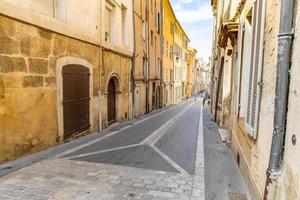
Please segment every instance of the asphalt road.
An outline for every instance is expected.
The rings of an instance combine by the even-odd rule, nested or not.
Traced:
[[[199,120],[201,105],[200,99],[197,101],[190,99],[190,100],[157,113],[150,117],[129,125],[129,127],[111,136],[65,156],[73,160],[126,166],[171,172],[178,172],[178,166],[189,174],[194,174],[195,170],[195,166]]]

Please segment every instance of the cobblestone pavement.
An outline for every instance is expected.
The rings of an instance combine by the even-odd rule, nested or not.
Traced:
[[[202,107],[200,114],[200,123],[197,123],[198,131],[195,153],[196,157],[195,161],[194,173],[188,173],[183,164],[175,161],[155,145],[167,132],[174,124],[178,122],[191,105],[198,104],[202,102],[190,102],[188,107],[177,114],[163,125],[136,145],[146,145],[152,148],[164,161],[175,168],[179,172],[174,172],[168,168],[154,169],[150,166],[140,168],[139,159],[133,159],[118,163],[102,162],[103,161],[87,162],[79,158],[90,156],[100,156],[109,151],[119,151],[128,148],[133,148],[132,145],[120,147],[98,151],[84,152],[83,154],[71,154],[76,151],[68,151],[59,156],[42,161],[0,178],[0,200],[20,199],[25,200],[71,199],[94,200],[164,200],[200,200],[205,199],[204,176],[203,126]],[[137,165],[128,165],[128,162],[136,164]],[[64,157],[67,155],[72,155],[69,157]],[[80,151],[80,148],[75,149]]]

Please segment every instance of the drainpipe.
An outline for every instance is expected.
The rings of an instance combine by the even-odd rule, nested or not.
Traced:
[[[163,78],[164,73],[163,72],[164,67],[163,64],[163,60],[164,44],[163,29],[163,0],[160,0],[160,28],[161,44],[160,61],[160,86],[161,84],[160,91],[160,97],[159,102],[160,100],[159,106],[161,109],[164,105],[164,98],[165,90],[164,92],[165,86],[164,88],[165,84]]]
[[[132,115],[133,119],[135,115],[134,111],[136,110],[134,109],[135,103],[135,86],[136,88],[135,81],[135,69],[136,53],[136,36],[135,29],[136,31],[135,18],[135,0],[132,0],[133,19],[133,45],[134,43],[133,50],[133,58],[132,63],[131,76],[132,86],[131,84],[132,96]]]
[[[285,140],[286,130],[287,108],[288,104],[289,82],[289,72],[291,57],[291,51],[293,36],[293,10],[294,0],[281,0],[281,8],[280,25],[278,39],[277,71],[276,85],[275,104],[274,126],[271,150],[269,164],[267,172],[267,178],[264,197],[265,200],[272,199],[276,199],[276,192],[279,173],[281,169],[283,162]]]
[[[146,7],[146,13],[147,31],[147,69],[146,86],[146,113],[150,113],[150,108],[149,103],[150,97],[149,93],[150,89],[149,83],[150,71],[150,11],[149,0],[147,0]]]

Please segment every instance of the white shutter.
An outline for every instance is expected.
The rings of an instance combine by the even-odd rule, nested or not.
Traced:
[[[259,107],[261,91],[261,76],[262,72],[263,54],[264,34],[265,12],[265,1],[261,0],[255,0],[253,8],[253,23],[252,42],[250,70],[249,79],[248,101],[247,105],[247,109],[246,128],[253,138],[256,139],[257,137],[257,133],[259,117]]]
[[[241,84],[240,86],[241,79],[241,75],[243,60],[243,56],[244,48],[243,50],[244,38],[244,28],[245,26],[243,16],[242,18],[241,16],[239,25],[238,42],[238,49],[237,66],[237,73],[236,71],[237,77],[237,85],[236,92],[237,90],[236,108],[235,112],[237,116],[239,115],[240,105],[240,90]]]

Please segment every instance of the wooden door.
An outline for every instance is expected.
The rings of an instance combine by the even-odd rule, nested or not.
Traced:
[[[64,135],[64,139],[68,138],[74,134],[88,130],[90,127],[90,113],[89,109],[90,105],[90,95],[89,93],[90,89],[89,80],[90,76],[89,69],[83,66],[79,65],[65,65],[62,70],[63,80],[63,105]]]
[[[113,79],[111,79],[108,86],[108,96],[107,100],[108,108],[108,123],[110,124],[116,121],[116,90],[115,83]]]

